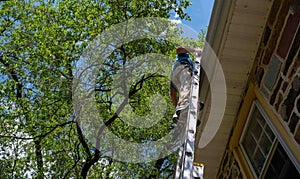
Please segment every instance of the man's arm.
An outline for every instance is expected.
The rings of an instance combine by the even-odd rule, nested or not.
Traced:
[[[200,48],[193,48],[181,46],[179,46],[178,48],[177,46],[176,52],[177,54],[192,53],[197,53],[197,55],[201,55],[203,50]]]
[[[175,108],[177,106],[177,102],[178,102],[176,95],[177,94],[177,90],[175,88],[171,88],[170,91],[170,95],[172,102]]]

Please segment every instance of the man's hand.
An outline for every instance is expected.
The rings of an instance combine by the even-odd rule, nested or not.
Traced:
[[[203,49],[199,48],[194,48],[194,52],[196,56],[201,56],[203,51]]]

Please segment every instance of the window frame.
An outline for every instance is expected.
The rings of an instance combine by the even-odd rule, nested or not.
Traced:
[[[254,101],[253,101],[252,105],[247,117],[246,123],[242,131],[242,134],[239,140],[239,144],[242,151],[242,153],[246,160],[253,175],[256,179],[260,178],[264,175],[266,167],[270,162],[269,161],[272,157],[271,158],[274,148],[274,147],[276,144],[277,139],[277,135],[275,134],[274,129],[270,124],[270,120],[268,116],[264,111],[262,106],[261,106],[257,100],[256,100]],[[259,176],[257,176],[256,172],[250,159],[248,156],[248,154],[242,143],[243,143],[244,140],[249,126],[251,121],[250,119],[251,119],[254,113],[255,108],[257,108],[257,109],[264,119],[266,123],[271,130],[274,136],[274,138],[271,145],[268,153],[265,160],[261,170]],[[259,147],[260,149],[260,146],[256,146]]]
[[[251,171],[253,176],[257,179],[263,178],[267,171],[274,154],[275,150],[276,150],[278,145],[281,145],[289,158],[295,167],[298,171],[300,174],[300,166],[297,162],[296,158],[293,154],[284,140],[284,139],[280,134],[280,133],[272,122],[272,120],[265,111],[265,110],[262,106],[258,100],[253,100],[250,110],[246,118],[246,122],[243,129],[238,143],[244,157]],[[257,109],[262,116],[268,126],[271,130],[274,136],[274,138],[270,147],[270,149],[267,155],[262,168],[259,175],[258,177],[256,173],[252,163],[248,156],[248,155],[242,143],[245,138],[246,133],[248,128],[251,121],[250,119],[251,119],[254,113],[255,108],[258,108]]]

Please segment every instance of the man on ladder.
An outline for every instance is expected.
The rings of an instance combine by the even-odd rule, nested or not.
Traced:
[[[172,67],[171,81],[170,88],[170,96],[173,104],[175,108],[175,112],[173,116],[174,121],[179,119],[180,110],[181,111],[187,108],[189,104],[190,98],[191,83],[193,72],[195,72],[194,64],[189,55],[189,53],[195,53],[199,57],[202,53],[202,49],[200,48],[193,48],[185,47],[179,46],[181,47],[177,47],[176,52],[177,54],[176,59]],[[203,109],[203,103],[199,103],[199,108]],[[177,98],[177,93],[179,93],[179,98]]]
[[[201,122],[197,120],[197,111],[202,109],[204,105],[198,102],[199,81],[200,71],[200,57],[202,53],[202,48],[195,48],[183,47],[181,46],[176,49],[177,56],[175,61],[172,67],[171,82],[170,87],[170,95],[172,102],[175,107],[175,112],[173,116],[174,126],[178,136],[175,136],[180,138],[180,144],[184,143],[183,144],[179,151],[179,155],[176,168],[175,178],[190,178],[193,176],[197,176],[197,174],[193,174],[193,170],[199,170],[199,166],[193,166],[194,150],[194,143],[196,128],[196,122],[198,126]],[[188,53],[194,53],[196,57],[194,65]],[[179,98],[177,98],[177,93],[179,93]],[[178,125],[180,126],[178,129]]]

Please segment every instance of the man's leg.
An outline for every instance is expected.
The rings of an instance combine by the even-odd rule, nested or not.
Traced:
[[[177,105],[175,110],[175,114],[173,116],[174,123],[173,128],[175,128],[175,132],[173,137],[173,141],[177,144],[180,145],[184,142],[185,136],[185,131],[187,118],[189,101],[190,96],[191,80],[192,72],[188,65],[179,65],[173,70],[172,82],[177,90],[179,94],[179,97]]]
[[[175,68],[173,74],[172,81],[175,86],[175,87],[179,93],[179,97],[178,102],[176,108],[176,110],[181,110],[185,108],[189,105],[190,92],[191,86],[191,80],[192,72],[188,65],[179,65],[179,66]]]
[[[189,66],[190,65],[186,65],[183,64],[179,65],[174,69],[172,79],[172,83],[179,93],[179,97],[178,101],[173,118],[174,122],[177,122],[180,114],[183,109],[187,109],[187,108],[189,104],[190,96],[191,80],[192,72]]]
[[[191,82],[192,72],[188,65],[184,66],[184,67],[180,76],[180,83],[181,83],[179,91],[179,98],[178,103],[176,108],[179,110],[186,109],[189,104],[190,99]]]

